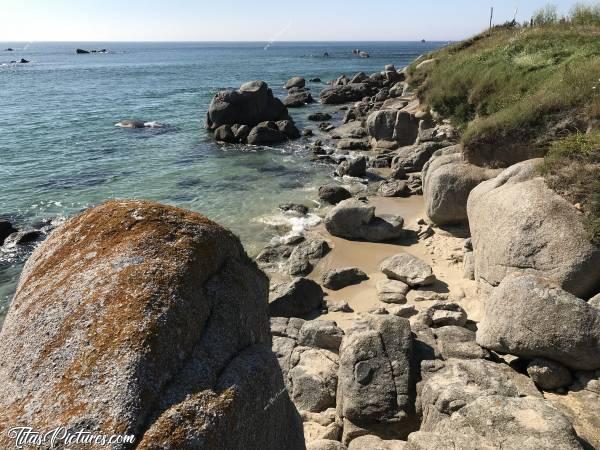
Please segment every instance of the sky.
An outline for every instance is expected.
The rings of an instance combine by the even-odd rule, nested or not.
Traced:
[[[491,5],[495,10],[495,24],[511,20],[518,7],[517,19],[521,22],[530,18],[534,10],[547,4],[549,0],[437,0],[307,0],[287,2],[280,0],[21,0],[0,0],[0,42],[68,41],[297,41],[396,41],[425,39],[431,41],[459,40],[474,34],[487,27]],[[575,1],[552,1],[562,12],[567,13]]]

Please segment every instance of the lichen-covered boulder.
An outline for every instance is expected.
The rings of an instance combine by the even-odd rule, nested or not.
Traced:
[[[135,434],[137,449],[304,448],[301,421],[285,390],[280,370],[271,349],[267,304],[268,280],[245,253],[238,239],[230,232],[197,213],[146,201],[110,201],[82,213],[61,226],[33,253],[25,267],[0,337],[0,429],[24,425],[41,431],[61,427],[112,434]],[[9,449],[14,443],[2,432],[0,447]]]

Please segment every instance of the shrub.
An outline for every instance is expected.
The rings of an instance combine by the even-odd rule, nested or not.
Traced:
[[[584,222],[590,238],[596,245],[600,245],[600,131],[587,134],[577,133],[556,141],[552,144],[542,167],[542,172],[550,188],[574,203],[579,203],[585,214]]]
[[[557,23],[559,19],[558,10],[556,6],[557,5],[549,4],[548,5],[534,12],[533,18],[532,19],[535,26],[540,26]]]
[[[594,26],[600,25],[600,4],[590,5],[583,3],[577,3],[571,10],[570,15],[570,19],[571,23],[575,25]]]

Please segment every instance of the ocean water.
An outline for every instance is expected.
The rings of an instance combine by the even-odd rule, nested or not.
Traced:
[[[401,68],[420,55],[446,44],[441,42],[254,43],[0,43],[0,217],[10,218],[19,228],[28,228],[44,220],[59,221],[109,198],[150,199],[198,211],[238,233],[250,254],[292,225],[277,212],[279,203],[291,201],[309,204],[316,198],[316,187],[328,179],[331,168],[310,163],[305,141],[299,140],[272,148],[216,145],[204,128],[204,118],[211,99],[218,90],[233,87],[254,79],[266,80],[276,96],[283,98],[285,81],[295,75],[327,81],[345,73],[350,76],[360,71],[371,74],[390,62]],[[0,323],[13,295],[27,252],[16,253],[0,251]],[[337,107],[316,104],[290,111],[299,128],[311,125],[306,118],[309,113],[322,110],[334,113],[338,121],[342,116]],[[117,128],[114,124],[123,119],[137,119],[166,123],[168,128],[135,130]],[[108,49],[106,54],[76,55],[74,49]],[[351,53],[354,48],[369,51],[371,58],[359,58]],[[316,100],[324,84],[308,83]],[[30,64],[10,64],[21,57],[30,60]],[[9,47],[15,48],[14,52],[1,51]]]

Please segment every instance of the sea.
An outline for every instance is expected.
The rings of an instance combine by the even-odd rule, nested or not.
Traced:
[[[291,229],[298,231],[316,219],[311,216],[302,220],[281,213],[277,205],[287,202],[315,203],[317,187],[331,179],[331,167],[310,162],[308,144],[302,139],[270,148],[216,144],[203,125],[212,96],[221,89],[236,88],[248,80],[265,80],[278,98],[285,97],[284,82],[295,75],[323,81],[306,83],[316,100],[327,82],[343,74],[350,76],[362,71],[368,74],[382,70],[387,63],[402,68],[420,55],[448,44],[444,42],[367,42],[137,43],[91,42],[82,43],[0,42],[0,217],[10,219],[20,230],[50,224],[56,225],[84,209],[114,198],[148,199],[195,210],[233,230],[240,237],[249,254],[255,255],[264,245]],[[0,249],[0,326],[12,298],[20,273],[31,250],[4,249]],[[316,126],[306,118],[315,111],[331,112],[338,123],[344,115],[338,107],[316,104],[289,110],[299,129]],[[163,124],[162,128],[126,129],[115,126],[122,119],[134,119]],[[75,49],[99,50],[106,49],[106,53],[76,54]],[[356,48],[369,53],[370,58],[362,58],[353,53]],[[30,63],[13,63],[23,58]]]

